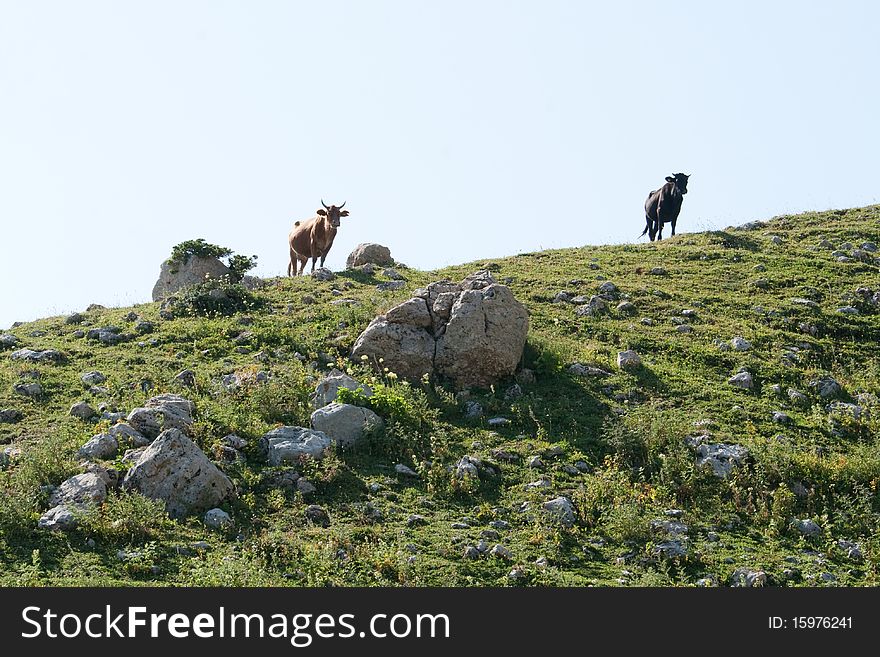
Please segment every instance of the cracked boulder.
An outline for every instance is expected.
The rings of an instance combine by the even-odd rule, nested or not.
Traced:
[[[488,271],[480,271],[457,283],[445,280],[432,283],[425,288],[416,290],[413,297],[376,318],[358,338],[352,352],[353,358],[366,360],[379,369],[387,368],[406,380],[417,381],[425,375],[446,377],[452,380],[459,389],[473,386],[488,387],[500,379],[513,374],[521,359],[528,330],[528,314],[526,309],[514,296],[509,287],[496,283]]]
[[[162,432],[154,442],[141,453],[135,464],[124,477],[123,486],[126,490],[134,490],[149,498],[163,501],[169,516],[177,518],[193,513],[203,512],[218,506],[222,501],[234,495],[234,487],[228,477],[216,467],[193,441],[178,429],[172,428]]]

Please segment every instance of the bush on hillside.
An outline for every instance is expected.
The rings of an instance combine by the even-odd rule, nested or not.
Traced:
[[[233,250],[228,248],[206,242],[203,238],[188,240],[174,246],[168,262],[184,264],[192,257],[211,257],[219,259],[228,258],[227,265],[231,271],[230,278],[233,283],[240,282],[246,273],[256,266],[257,256],[233,255]]]

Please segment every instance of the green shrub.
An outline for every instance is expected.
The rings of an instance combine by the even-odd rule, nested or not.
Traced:
[[[219,259],[228,258],[228,266],[231,271],[230,276],[231,281],[235,283],[241,281],[245,274],[256,266],[257,256],[234,255],[231,249],[208,243],[203,238],[192,240],[187,240],[173,247],[169,262],[179,264],[186,264],[190,257],[213,257]]]
[[[174,308],[175,313],[188,316],[212,317],[229,316],[235,313],[257,311],[265,307],[265,301],[255,296],[240,284],[227,280],[208,280],[202,283],[183,289],[178,296]]]

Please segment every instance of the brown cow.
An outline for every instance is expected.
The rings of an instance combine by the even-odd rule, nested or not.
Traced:
[[[348,216],[350,212],[342,209],[345,203],[339,206],[332,205],[328,206],[321,201],[323,209],[317,209],[317,216],[304,221],[297,221],[289,234],[290,260],[288,271],[289,276],[303,274],[307,259],[312,258],[311,272],[314,272],[316,261],[320,256],[320,266],[323,267],[327,255],[332,245],[340,223],[340,218]],[[297,261],[300,265],[297,271]]]
[[[680,173],[665,177],[666,183],[660,189],[653,191],[649,194],[645,204],[646,220],[646,227],[640,236],[648,232],[651,242],[656,238],[662,241],[662,229],[664,223],[671,223],[672,235],[675,235],[676,222],[679,215],[683,199],[683,195],[687,193],[688,175]]]

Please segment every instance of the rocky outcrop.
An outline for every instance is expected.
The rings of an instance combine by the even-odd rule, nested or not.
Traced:
[[[458,283],[439,281],[415,291],[413,297],[376,318],[358,338],[352,350],[353,358],[366,360],[378,368],[381,357],[383,367],[410,381],[417,381],[427,374],[448,377],[460,388],[475,386],[488,387],[499,379],[513,374],[521,359],[528,329],[528,314],[526,309],[514,296],[509,287],[496,283],[488,271],[479,271]]]
[[[142,452],[135,464],[125,476],[123,487],[128,490],[134,490],[149,498],[163,501],[169,515],[176,518],[208,510],[234,494],[234,487],[229,478],[216,467],[191,439],[178,429],[172,428],[162,432],[154,442]]]
[[[222,262],[218,259],[213,257],[191,256],[184,263],[169,260],[162,263],[159,277],[152,291],[152,301],[159,301],[185,287],[204,282],[206,278],[213,279],[218,279],[229,274],[231,270]]]
[[[357,246],[349,255],[346,262],[346,267],[350,269],[370,263],[376,265],[391,265],[395,264],[391,256],[390,249],[382,245],[374,243],[362,243]]]
[[[331,439],[320,431],[314,431],[303,427],[283,426],[266,433],[260,440],[260,446],[270,465],[276,466],[286,463],[297,464],[301,457],[307,456],[312,458],[319,459],[323,457],[325,450],[329,448],[332,443]]]

